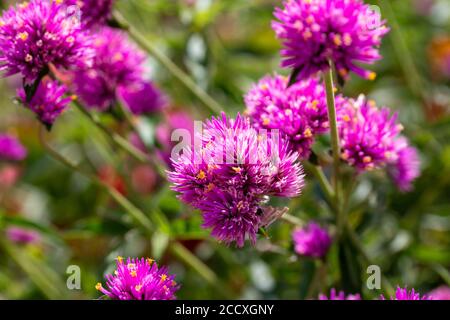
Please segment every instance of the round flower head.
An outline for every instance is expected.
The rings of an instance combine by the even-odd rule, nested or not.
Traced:
[[[10,227],[6,229],[6,237],[11,241],[15,243],[22,244],[35,244],[39,242],[41,238],[40,235],[36,232],[32,230],[28,230],[23,228],[14,227]]]
[[[88,106],[102,111],[106,110],[113,105],[117,97],[117,89],[123,86],[127,87],[138,82],[141,82],[144,69],[143,65],[146,59],[146,55],[129,40],[125,32],[105,27],[95,34],[95,39],[93,45],[95,56],[92,66],[88,68],[84,68],[76,71],[74,77],[75,92]]]
[[[118,88],[118,95],[120,99],[124,104],[133,114],[138,115],[150,113],[154,113],[162,110],[166,104],[167,100],[163,93],[151,82],[147,81],[141,81],[143,82],[138,82],[126,87],[122,87]]]
[[[311,152],[311,147],[314,141],[314,135],[326,132],[329,127],[325,92],[324,88],[317,79],[313,78],[288,86],[288,78],[278,75],[265,77],[252,87],[245,97],[245,102],[247,107],[246,113],[252,120],[253,125],[259,129],[278,129],[289,138],[291,148],[299,153],[301,158],[308,158]]]
[[[410,291],[406,288],[408,287],[403,288],[397,287],[397,289],[395,293],[395,296],[391,296],[389,300],[431,300],[431,297],[426,296],[424,295],[422,296],[413,289],[410,290]],[[386,300],[384,296],[382,294],[380,298],[382,300]]]
[[[329,69],[329,60],[333,61],[341,77],[346,78],[350,71],[364,78],[373,79],[375,74],[364,69],[355,63],[359,62],[369,64],[373,63],[381,58],[377,49],[381,43],[381,39],[388,31],[378,13],[372,9],[361,0],[285,0],[282,8],[276,8],[274,14],[278,21],[274,21],[272,25],[277,37],[283,42],[283,48],[280,53],[284,58],[281,66],[294,68],[297,72],[299,79],[304,79],[318,72]]]
[[[388,170],[390,175],[399,189],[404,192],[410,191],[412,188],[412,183],[420,174],[420,161],[419,156],[417,150],[413,147],[409,146],[407,139],[402,137],[396,140],[396,145],[398,150],[396,151],[397,157],[396,161],[389,165]]]
[[[105,25],[112,15],[114,0],[62,0],[62,1],[68,9],[72,6],[77,6],[80,11],[80,20],[84,27],[89,28],[98,26]]]
[[[303,176],[302,167],[296,161],[299,154],[289,151],[288,143],[274,131],[270,133],[258,133],[250,124],[248,120],[238,115],[236,119],[229,119],[223,113],[220,118],[213,118],[205,123],[200,141],[193,149],[189,144],[182,150],[182,154],[172,157],[174,170],[169,173],[169,179],[173,184],[173,190],[177,191],[181,200],[192,205],[203,213],[205,228],[211,228],[213,236],[227,244],[235,242],[237,246],[242,247],[246,239],[250,239],[254,244],[258,229],[264,226],[266,221],[273,221],[276,214],[272,208],[266,206],[270,196],[291,197],[299,195],[303,185]]]
[[[7,76],[20,73],[29,85],[44,74],[51,64],[57,68],[69,69],[86,65],[91,60],[90,37],[85,33],[77,20],[66,15],[65,11],[61,9],[60,1],[40,0],[33,0],[15,6],[5,11],[0,19],[0,70]]]
[[[23,160],[26,156],[27,152],[24,146],[14,137],[7,134],[0,134],[0,160],[9,161],[19,161]]]
[[[399,156],[397,154],[398,144],[403,143],[398,139],[403,127],[397,123],[397,114],[391,115],[389,108],[377,108],[375,101],[367,100],[362,94],[356,101],[352,99],[344,100],[338,103],[337,111],[338,115],[338,125],[341,142],[342,153],[341,158],[351,165],[360,170],[369,170],[382,167],[389,163],[395,162]]]
[[[158,268],[157,264],[151,259],[128,258],[125,262],[122,257],[117,257],[117,267],[113,275],[110,274],[106,275],[106,289],[99,282],[95,288],[111,299],[116,300],[172,300],[176,299],[175,294],[179,287],[174,280],[174,275],[169,275],[166,267]]]
[[[58,83],[58,81],[54,81],[47,78],[44,78],[39,84],[35,94],[29,102],[26,101],[26,94],[24,89],[19,89],[17,93],[19,98],[24,105],[35,113],[40,121],[49,128],[51,127],[57,118],[68,106],[72,99],[72,97],[65,97],[67,90],[65,86]]]
[[[306,227],[294,230],[292,235],[294,243],[295,251],[300,255],[316,258],[320,258],[324,257],[327,253],[332,243],[332,239],[327,230],[322,228],[318,224],[313,222],[314,223],[309,223]]]
[[[361,300],[361,298],[360,294],[353,294],[347,295],[342,291],[337,292],[336,289],[332,288],[330,292],[330,296],[329,297],[323,294],[320,294],[319,296],[319,300]]]
[[[435,300],[450,300],[450,287],[443,285],[431,291],[429,294],[430,299]]]

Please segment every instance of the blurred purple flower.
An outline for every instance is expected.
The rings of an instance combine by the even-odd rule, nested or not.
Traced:
[[[27,155],[27,151],[24,146],[20,143],[18,139],[10,135],[6,134],[0,134],[0,160],[11,161],[20,161],[24,159]]]
[[[118,257],[116,270],[114,272],[114,276],[110,274],[106,275],[106,289],[99,282],[95,288],[113,300],[172,300],[176,299],[175,294],[179,287],[174,280],[175,276],[168,274],[168,269],[165,267],[158,268],[157,264],[151,259],[128,258],[125,263],[122,257]]]
[[[35,231],[27,229],[16,227],[10,227],[6,229],[6,237],[11,241],[15,243],[22,244],[34,244],[38,243],[41,239],[40,234]]]
[[[117,90],[121,87],[128,87],[137,83],[141,83],[144,71],[144,63],[146,59],[146,55],[133,43],[128,39],[127,35],[124,31],[116,30],[107,27],[103,27],[95,34],[95,38],[93,46],[95,53],[95,58],[91,67],[77,70],[74,75],[74,84],[76,94],[86,103],[88,107],[104,111],[111,107],[117,99]]]
[[[381,19],[380,15],[361,0],[289,0],[283,2],[283,8],[276,8],[274,14],[278,21],[274,21],[272,25],[277,37],[283,42],[283,48],[280,53],[284,58],[281,66],[295,68],[298,72],[298,79],[305,79],[318,72],[329,69],[329,60],[333,61],[341,77],[346,78],[350,71],[364,78],[374,79],[375,74],[366,70],[359,66],[355,62],[371,64],[381,58],[378,51],[382,37],[389,31]]]
[[[128,86],[122,86],[118,88],[118,96],[124,104],[133,114],[138,115],[159,112],[166,106],[167,102],[167,98],[152,82],[148,81],[143,81],[141,82],[134,83]]]
[[[428,296],[433,300],[450,300],[450,287],[446,286],[441,286],[429,292]]]
[[[63,4],[64,4],[68,7],[72,6],[76,6],[80,9],[81,13],[81,22],[85,28],[90,28],[105,25],[112,16],[112,11],[114,3],[114,0],[62,0]]]
[[[41,76],[48,69],[50,64],[58,68],[70,69],[74,67],[82,67],[90,63],[92,56],[90,48],[90,38],[76,19],[67,16],[58,1],[34,0],[19,4],[5,11],[0,19],[0,71],[3,71],[5,76],[9,76],[20,73],[29,85]]]
[[[250,239],[253,244],[256,240],[256,233],[261,226],[261,221],[268,221],[272,219],[264,219],[265,212],[274,216],[272,210],[267,211],[265,206],[270,196],[291,197],[299,195],[303,186],[303,171],[301,165],[297,162],[298,154],[288,151],[288,143],[281,137],[277,143],[270,138],[265,139],[252,127],[247,119],[238,115],[236,119],[230,119],[223,113],[221,117],[208,120],[204,125],[200,150],[193,150],[189,144],[178,159],[172,159],[174,169],[168,176],[173,185],[173,190],[180,193],[179,198],[203,212],[204,222],[204,227],[212,229],[212,235],[227,244],[235,242],[238,247],[242,247],[246,239]]]
[[[323,294],[320,294],[319,296],[319,300],[361,300],[361,298],[360,294],[351,294],[347,295],[342,291],[337,292],[336,289],[332,288],[330,292],[330,296],[329,297]]]
[[[19,98],[24,105],[35,113],[40,121],[49,128],[53,125],[54,122],[61,113],[64,112],[74,97],[64,97],[68,90],[64,85],[60,85],[57,81],[51,80],[48,78],[44,78],[40,83],[35,93],[30,102],[26,102],[26,94],[24,89],[18,89],[17,94]]]
[[[422,296],[413,289],[410,290],[410,291],[406,288],[408,287],[403,288],[397,287],[397,289],[395,293],[395,296],[391,296],[389,300],[431,300],[430,296],[426,296],[424,295]],[[382,300],[386,300],[386,299],[382,294],[380,298]]]
[[[299,228],[293,231],[292,237],[294,242],[295,250],[299,255],[316,258],[320,258],[324,257],[327,253],[332,243],[332,239],[327,230],[316,223],[312,222],[303,228]]]
[[[397,160],[393,164],[389,165],[388,170],[392,178],[399,189],[404,192],[410,191],[412,188],[412,183],[420,174],[420,161],[417,149],[410,147],[408,142],[406,138],[402,137],[396,141],[397,149]]]
[[[325,133],[329,127],[325,91],[323,85],[315,78],[299,82],[289,87],[287,78],[276,74],[273,76],[267,76],[262,79],[252,87],[245,97],[245,101],[247,108],[245,113],[251,118],[254,126],[258,129],[278,129],[289,138],[290,144],[293,150],[298,152],[301,158],[308,158],[310,154],[315,135]]]

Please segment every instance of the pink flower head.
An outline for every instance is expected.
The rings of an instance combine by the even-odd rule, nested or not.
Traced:
[[[332,239],[327,230],[321,227],[316,223],[312,222],[305,227],[294,230],[292,235],[294,243],[295,251],[300,255],[316,258],[320,258],[324,257],[327,253],[332,243]]]
[[[330,292],[330,296],[329,297],[323,294],[320,294],[319,296],[319,300],[361,300],[361,298],[360,294],[352,294],[346,295],[345,292],[341,291],[337,292],[336,289],[332,288]]]
[[[24,159],[27,155],[27,151],[17,138],[7,134],[0,134],[0,160],[9,161],[20,161]]]

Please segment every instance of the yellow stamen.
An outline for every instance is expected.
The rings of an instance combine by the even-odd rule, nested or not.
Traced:
[[[350,121],[350,117],[348,115],[344,115],[343,118],[343,119],[345,122],[349,122]]]
[[[71,43],[73,43],[75,40],[76,39],[72,36],[70,36],[66,38],[66,42]]]
[[[135,288],[135,290],[139,292],[142,288],[142,285],[136,285]]]
[[[167,279],[167,275],[166,274],[162,274],[161,276],[161,280],[164,281]]]
[[[137,274],[136,270],[132,270],[130,273],[130,276],[135,277],[137,276]]]
[[[352,44],[352,40],[351,36],[347,33],[345,35],[344,33],[343,41],[346,46],[350,46]]]
[[[151,266],[155,260],[150,258],[147,258],[146,260],[147,264]]]
[[[97,283],[95,286],[95,289],[99,291],[100,290],[102,289],[102,284],[101,283]]]
[[[377,74],[374,72],[370,72],[368,76],[368,79],[372,81],[376,79]]]
[[[233,171],[237,172],[235,173],[240,173],[242,170],[242,168],[238,167],[232,167]]]
[[[366,164],[371,163],[372,162],[372,158],[370,156],[366,156],[363,158],[363,162]]]
[[[18,34],[18,38],[19,38],[23,41],[27,40],[28,38],[28,34],[27,32],[23,32]]]
[[[304,30],[303,35],[302,33],[304,39],[307,40],[312,37],[312,34],[310,30],[309,29],[305,31]]]
[[[206,192],[208,192],[212,191],[215,187],[216,186],[212,183],[209,183],[206,189]]]
[[[263,125],[267,125],[266,126],[270,124],[270,119],[268,118],[264,118],[263,121]]]
[[[123,257],[119,256],[116,258],[119,264],[122,264],[123,262]]]
[[[78,96],[74,94],[73,95],[72,94],[70,98],[72,98],[70,99],[74,101],[78,99]]]
[[[317,100],[313,100],[311,103],[311,108],[315,110],[317,110],[317,108],[319,101]]]
[[[29,54],[27,54],[25,58],[26,63],[27,62],[31,62],[33,59],[33,57]]]
[[[341,46],[342,44],[342,39],[340,35],[335,35],[333,39],[334,44],[337,46]]]
[[[312,132],[310,128],[306,128],[304,132],[304,136],[307,138],[313,137],[312,136]]]
[[[197,179],[201,180],[206,178],[206,175],[204,171],[202,170],[201,169],[197,175]]]

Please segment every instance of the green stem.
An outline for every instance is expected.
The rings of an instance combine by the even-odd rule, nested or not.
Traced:
[[[313,164],[308,161],[304,161],[303,164],[307,171],[308,171],[315,176],[318,181],[320,186],[324,193],[327,199],[331,204],[334,200],[334,192],[331,185],[328,180],[323,171],[321,166],[318,166]]]
[[[338,131],[336,110],[335,101],[333,79],[333,68],[331,60],[329,64],[329,68],[324,74],[324,78],[326,91],[328,115],[329,119],[331,140],[333,157],[334,173],[334,177],[333,181],[334,187],[334,201],[337,219],[338,232],[338,236],[341,235],[344,228],[345,215],[340,206],[340,151],[339,136]]]
[[[154,44],[149,41],[139,32],[132,26],[125,19],[119,12],[115,11],[113,14],[114,19],[121,28],[127,31],[131,38],[141,47],[152,56],[160,63],[176,78],[200,100],[212,113],[219,113],[224,110],[216,101],[201,88],[181,69],[159,50],[158,50]]]
[[[304,226],[304,222],[300,219],[292,215],[286,213],[281,216],[281,219],[297,227],[301,227]]]

